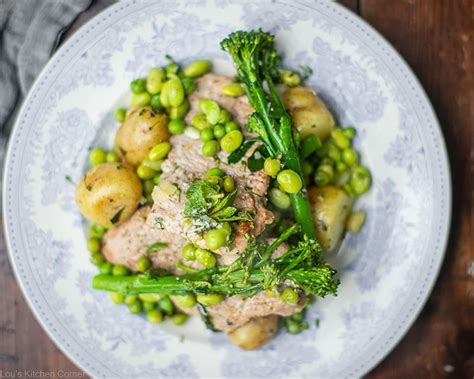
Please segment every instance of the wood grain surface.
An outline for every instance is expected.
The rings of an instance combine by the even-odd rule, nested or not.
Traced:
[[[473,185],[474,169],[474,0],[342,0],[343,4],[362,17],[391,42],[412,68],[424,87],[438,115],[447,144],[453,177],[453,209],[451,233],[445,261],[433,292],[418,319],[399,345],[369,374],[368,378],[474,378],[474,189]],[[0,233],[0,378],[8,372],[31,370],[47,372],[58,377],[62,371],[78,376],[84,374],[60,352],[39,326],[28,307],[13,276],[6,254],[3,237]],[[95,2],[84,14],[80,16],[66,36],[70,35],[85,21],[112,2],[108,0]]]

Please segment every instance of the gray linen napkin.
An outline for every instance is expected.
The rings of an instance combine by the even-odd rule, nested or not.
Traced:
[[[0,0],[0,126],[1,130],[0,141],[0,161],[3,160],[6,141],[20,104],[33,82],[56,48],[62,34],[81,12],[91,4],[92,0]]]

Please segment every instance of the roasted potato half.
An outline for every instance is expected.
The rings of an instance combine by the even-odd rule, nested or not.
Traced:
[[[239,347],[245,350],[255,350],[268,343],[277,331],[278,329],[278,316],[274,315],[270,315],[270,316],[254,318],[242,326],[227,334],[232,342]]]
[[[115,162],[113,163],[105,163],[97,165],[87,172],[78,184],[76,191],[76,202],[83,216],[92,222],[105,226],[109,226],[117,225],[126,220],[134,213],[138,206],[142,193],[142,183],[131,166],[121,163]]]
[[[170,134],[167,128],[168,120],[166,114],[155,111],[150,107],[143,107],[132,110],[126,117],[121,126],[116,133],[115,144],[117,150],[127,162],[136,167],[147,158],[149,151],[156,145],[161,142],[169,140]]]
[[[352,198],[343,190],[334,186],[326,186],[322,187],[313,187],[308,190],[308,196],[311,207],[312,207],[313,219],[316,225],[316,235],[322,246],[328,252],[333,250],[339,243],[344,232],[346,220],[351,211],[352,203]]]
[[[316,94],[310,89],[302,87],[290,88],[283,93],[283,101],[285,106],[289,111],[292,117],[293,124],[299,131],[303,139],[310,134],[314,134],[323,141],[328,137],[335,124],[334,118],[326,106]]]

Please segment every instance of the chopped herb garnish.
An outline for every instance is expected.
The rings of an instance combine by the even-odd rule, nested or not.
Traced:
[[[312,75],[313,71],[309,66],[305,65],[299,65],[300,68],[302,72],[302,80],[306,80],[307,79]]]
[[[316,319],[315,322],[316,329],[317,328],[319,328],[320,324],[320,319]]]
[[[67,175],[65,176],[65,180],[72,184],[74,184],[72,180],[71,176]]]
[[[211,330],[211,331],[215,332],[217,331],[214,327],[211,321],[207,310],[205,306],[199,303],[197,303],[197,308],[201,317],[201,318],[205,325],[207,329]]]
[[[125,208],[123,206],[110,220],[111,223],[114,224],[118,223],[118,222],[120,219],[120,217],[122,213]]]
[[[158,242],[154,243],[147,248],[146,253],[152,253],[164,248],[168,247],[169,246],[168,243],[161,242]]]
[[[155,222],[155,226],[159,228],[160,229],[164,229],[163,220],[161,217],[155,217],[154,222]]]
[[[249,138],[244,141],[240,147],[229,155],[227,160],[229,164],[234,164],[241,160],[250,148],[258,139],[259,138]]]

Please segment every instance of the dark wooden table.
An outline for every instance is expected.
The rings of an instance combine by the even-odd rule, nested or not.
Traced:
[[[474,378],[474,189],[473,185],[474,169],[474,0],[341,0],[343,4],[358,14],[373,26],[391,42],[411,66],[426,90],[437,112],[448,147],[453,179],[453,212],[451,232],[445,261],[433,293],[417,321],[394,351],[369,374],[369,378],[437,378],[441,377]],[[0,237],[0,374],[15,370],[30,370],[57,373],[61,370],[76,373],[80,372],[55,346],[42,330],[28,308],[13,276],[6,254],[3,237]],[[69,35],[99,10],[112,2],[107,0],[95,4],[78,19],[71,29]]]

